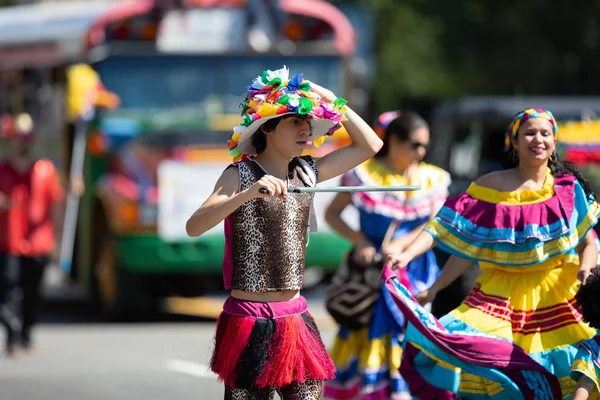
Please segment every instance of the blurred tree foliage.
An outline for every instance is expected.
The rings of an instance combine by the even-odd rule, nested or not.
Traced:
[[[600,63],[600,0],[531,0],[527,1],[437,0],[337,0],[336,3],[361,3],[375,12],[377,23],[377,51],[378,73],[374,89],[373,106],[377,111],[401,104],[407,100],[419,98],[431,101],[468,94],[508,95],[514,94],[533,95],[600,95],[600,80],[597,76]]]
[[[0,0],[0,7],[15,6],[19,5],[35,3],[40,2],[39,0]]]

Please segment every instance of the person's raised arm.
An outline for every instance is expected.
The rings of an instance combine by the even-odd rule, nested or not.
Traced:
[[[349,107],[347,107],[346,117],[347,121],[342,122],[351,140],[351,144],[342,148],[336,150],[322,157],[318,161],[318,169],[319,167],[318,181],[322,182],[342,174],[350,170],[373,156],[380,150],[383,145],[382,141],[368,124],[357,114]],[[311,82],[311,89],[325,99],[331,102],[335,101],[337,97],[330,91],[318,85]]]
[[[239,180],[237,168],[227,168],[223,173],[217,182],[213,192],[197,211],[189,218],[186,224],[186,231],[189,237],[196,237],[201,235],[214,227],[236,210],[247,201],[254,198],[283,197],[287,194],[287,185],[281,180],[269,175],[264,176],[251,187],[243,191],[239,191]],[[267,189],[267,194],[260,193],[261,188]]]

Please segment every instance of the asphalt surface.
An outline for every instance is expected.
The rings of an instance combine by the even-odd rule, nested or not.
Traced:
[[[207,366],[210,356],[215,323],[211,318],[186,317],[162,313],[158,315],[150,322],[126,324],[109,324],[99,321],[80,304],[63,303],[46,305],[40,324],[35,331],[36,351],[30,355],[22,355],[13,361],[0,354],[0,400],[177,400],[223,399],[223,389]],[[319,295],[314,299],[309,298],[309,306],[317,316],[326,345],[331,345],[335,331],[334,325],[327,322]],[[4,339],[2,331],[0,339]]]

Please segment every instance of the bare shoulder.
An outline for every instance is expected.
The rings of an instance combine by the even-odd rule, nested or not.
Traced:
[[[495,171],[484,175],[479,178],[474,182],[479,186],[499,191],[502,191],[506,189],[506,182],[512,181],[512,172],[509,170],[505,170],[501,171]]]
[[[239,179],[238,168],[236,164],[232,164],[225,169],[217,181],[215,185],[215,192],[218,192],[222,194],[233,194],[238,190],[239,186]]]

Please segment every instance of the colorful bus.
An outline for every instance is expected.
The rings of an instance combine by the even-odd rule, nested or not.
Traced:
[[[211,190],[216,178],[231,160],[225,147],[233,126],[239,123],[239,101],[245,85],[264,69],[277,69],[286,64],[292,73],[299,72],[352,101],[357,78],[351,69],[357,35],[346,16],[336,7],[323,0],[214,0],[166,1],[131,0],[119,1],[54,2],[0,9],[0,112],[29,112],[37,124],[40,145],[67,172],[72,149],[73,126],[63,117],[67,67],[81,61],[93,66],[107,90],[120,96],[120,106],[115,110],[99,112],[89,126],[85,171],[86,192],[81,200],[72,273],[81,295],[95,300],[107,316],[131,317],[141,309],[153,308],[159,299],[169,296],[195,296],[222,287],[221,269],[224,241],[221,225],[194,241],[185,235],[185,221]],[[329,231],[321,215],[329,197],[318,195],[315,206],[320,221],[319,232],[311,234],[307,252],[307,267],[331,272],[336,268],[350,245]],[[330,142],[312,152],[319,156],[347,142],[347,136],[340,130]]]

